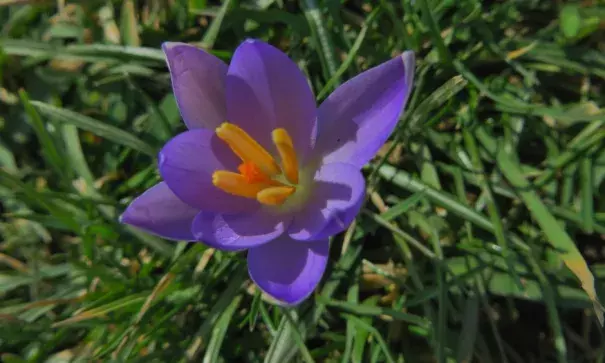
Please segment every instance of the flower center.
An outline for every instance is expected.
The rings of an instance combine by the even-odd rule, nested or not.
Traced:
[[[238,167],[238,173],[224,170],[215,171],[212,176],[213,184],[218,188],[230,194],[258,200],[261,204],[276,206],[282,205],[296,190],[299,179],[298,161],[291,137],[284,128],[273,129],[272,138],[280,157],[281,167],[271,154],[242,129],[231,123],[225,122],[216,129],[217,136],[226,143],[242,162]]]

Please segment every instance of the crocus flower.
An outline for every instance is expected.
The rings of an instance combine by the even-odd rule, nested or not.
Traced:
[[[264,292],[285,306],[298,304],[311,294],[319,282],[327,265],[330,237],[346,229],[356,216],[364,200],[365,182],[361,169],[376,153],[392,132],[408,99],[413,80],[415,62],[413,53],[407,52],[360,74],[339,87],[317,108],[314,96],[304,75],[289,57],[273,46],[257,40],[247,40],[237,48],[229,65],[203,50],[181,43],[167,43],[163,45],[178,106],[188,130],[169,140],[159,154],[159,171],[163,180],[134,200],[121,217],[121,221],[168,239],[198,241],[220,250],[233,251],[247,250],[249,276]]]

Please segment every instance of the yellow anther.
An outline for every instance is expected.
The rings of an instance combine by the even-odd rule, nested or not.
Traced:
[[[216,129],[217,136],[224,141],[243,162],[250,162],[257,166],[262,172],[271,177],[281,173],[279,166],[272,156],[257,142],[248,134],[244,130],[233,124],[225,122]]]
[[[243,197],[255,199],[258,193],[264,189],[272,186],[275,183],[249,183],[245,176],[237,173],[222,170],[213,172],[212,179],[213,185],[222,190],[230,194]]]
[[[282,128],[277,128],[272,133],[272,139],[280,155],[282,168],[285,176],[290,183],[297,184],[299,179],[298,170],[298,162],[295,150],[294,149],[292,139],[286,130]]]
[[[278,186],[274,187],[265,188],[257,193],[256,198],[261,204],[273,206],[278,206],[283,204],[289,196],[293,194],[297,190],[291,186]]]

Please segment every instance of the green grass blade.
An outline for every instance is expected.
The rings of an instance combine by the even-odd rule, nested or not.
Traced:
[[[19,94],[22,103],[29,117],[30,122],[39,140],[42,147],[41,151],[43,156],[47,161],[52,169],[68,183],[68,178],[65,171],[65,159],[51,136],[47,130],[40,116],[32,104],[26,91],[20,89]]]
[[[203,363],[210,363],[217,362],[219,358],[221,348],[224,344],[224,342],[230,323],[234,317],[236,311],[242,300],[242,296],[240,295],[233,299],[233,300],[221,315],[220,317],[214,326],[205,354],[202,360]]]
[[[369,28],[373,23],[378,13],[379,8],[371,13],[367,18],[345,59],[340,66],[319,92],[316,97],[318,100],[322,100],[332,90],[333,90],[338,83],[340,79],[351,65],[355,59],[360,48],[365,38]]]
[[[345,318],[353,322],[363,328],[369,331],[375,339],[377,339],[380,348],[384,355],[387,362],[392,363],[396,363],[384,339],[380,333],[371,325],[367,323],[355,316],[348,314],[343,314]]]
[[[475,342],[478,334],[479,314],[479,298],[472,294],[466,301],[463,314],[462,327],[459,337],[456,362],[470,362],[473,354]]]
[[[39,111],[46,116],[52,118],[53,121],[69,123],[77,127],[91,132],[99,136],[114,142],[131,148],[151,156],[156,156],[157,150],[137,137],[119,128],[102,122],[81,114],[68,110],[59,108],[51,105],[36,101],[31,101],[32,105]]]

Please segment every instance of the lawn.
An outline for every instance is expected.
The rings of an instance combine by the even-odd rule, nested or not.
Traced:
[[[605,98],[605,4],[601,1],[523,0],[491,1],[469,0],[85,0],[0,0],[0,359],[5,362],[394,362],[604,362],[603,309],[599,302],[605,280]],[[229,62],[239,44],[247,38],[258,38],[279,48],[294,60],[309,80],[318,104],[341,84],[368,69],[410,50],[417,54],[413,92],[393,134],[374,159],[363,168],[368,196],[357,218],[346,231],[331,238],[328,268],[317,290],[300,305],[289,308],[277,306],[257,289],[248,276],[245,253],[223,252],[199,243],[169,241],[120,223],[118,217],[135,197],[160,181],[157,153],[169,139],[185,130],[173,93],[161,43],[174,40],[196,45]]]

